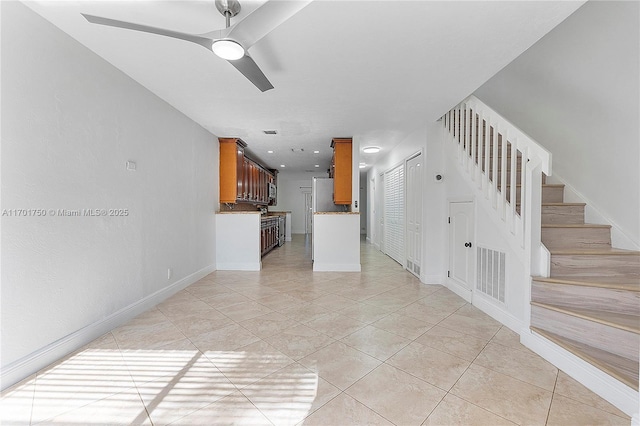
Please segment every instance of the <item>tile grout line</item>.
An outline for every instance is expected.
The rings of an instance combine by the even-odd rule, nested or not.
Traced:
[[[552,391],[546,418],[545,421],[545,426],[548,423],[552,405],[553,405],[553,401],[555,397],[555,392],[560,371],[561,370],[557,369],[556,376],[554,383],[554,386]]]
[[[122,361],[129,374],[131,380],[135,388],[141,403],[143,407],[146,414],[147,418],[151,424],[153,426],[154,424],[147,406],[141,394],[137,383],[133,377],[129,365],[126,361],[122,352],[122,349],[118,340],[114,334],[110,330],[109,334],[111,334],[113,339],[116,344],[119,353],[122,359]],[[137,419],[140,415],[135,417]]]

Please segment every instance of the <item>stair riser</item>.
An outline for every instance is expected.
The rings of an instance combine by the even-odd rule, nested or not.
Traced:
[[[640,312],[640,293],[637,292],[606,288],[575,285],[559,284],[540,282],[533,280],[531,300],[537,302],[558,305],[568,307],[583,308],[597,310],[636,315]]]
[[[532,326],[532,331],[539,334],[555,343],[589,363],[615,378],[633,389],[638,390],[638,380],[639,376],[638,371],[638,362],[612,354],[612,353],[581,344],[572,340],[561,337],[536,328]],[[564,341],[557,341],[561,339]]]
[[[575,340],[596,348],[604,350],[637,362],[639,357],[640,335],[628,331],[554,311],[537,306],[532,306],[531,325],[538,328]]]
[[[579,228],[548,228],[542,227],[541,232],[541,238],[544,245],[550,249],[572,248],[583,249],[588,249],[611,248],[610,228],[593,228],[589,227]]]
[[[563,202],[563,187],[542,187],[542,203],[559,203]],[[516,190],[516,203],[519,204],[521,203],[521,194],[519,186]],[[510,201],[510,188],[511,187],[507,186],[507,200]]]
[[[542,203],[559,203],[563,202],[563,195],[564,187],[542,187]]]
[[[628,255],[573,255],[551,254],[551,276],[587,276],[598,277],[621,276],[627,276],[631,279],[640,279],[640,256]]]
[[[569,205],[567,206],[542,206],[542,224],[584,224],[584,206],[577,206]]]

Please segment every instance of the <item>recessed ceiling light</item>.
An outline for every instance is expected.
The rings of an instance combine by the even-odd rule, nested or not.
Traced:
[[[285,168],[285,165],[283,164],[280,165],[281,168]]]
[[[317,168],[320,166],[317,164],[315,165],[313,166]]]
[[[272,150],[268,150],[267,153],[271,154],[275,151]]]
[[[314,153],[314,154],[318,154],[320,151],[319,150],[315,150]]]
[[[363,152],[366,153],[376,153],[380,151],[380,148],[375,146],[371,146],[363,148]]]
[[[361,169],[366,167],[366,164],[364,163],[360,163],[359,166],[360,170]]]

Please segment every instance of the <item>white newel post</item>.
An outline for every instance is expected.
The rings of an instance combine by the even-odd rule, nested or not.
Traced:
[[[533,157],[528,161],[523,157],[523,161],[527,162],[523,166],[526,170],[524,192],[521,208],[522,216],[524,223],[524,232],[525,268],[523,280],[526,284],[525,287],[524,304],[525,310],[524,319],[525,323],[523,332],[528,332],[530,324],[531,308],[530,304],[531,298],[531,277],[542,274],[540,257],[541,251],[541,213],[542,191],[542,175],[541,160],[537,157]]]

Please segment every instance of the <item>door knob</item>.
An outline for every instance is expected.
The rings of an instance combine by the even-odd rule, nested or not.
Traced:
[[[467,247],[469,248],[472,247],[472,243],[470,242],[468,242],[464,244],[466,248]]]

